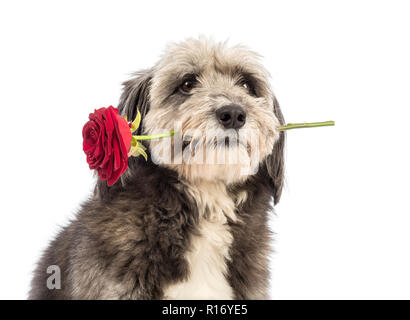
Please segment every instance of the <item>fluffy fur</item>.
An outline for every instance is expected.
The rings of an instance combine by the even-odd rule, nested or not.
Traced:
[[[269,274],[268,269],[271,235],[266,222],[274,204],[278,202],[282,191],[284,166],[283,160],[284,134],[274,129],[284,122],[279,106],[270,88],[267,71],[260,65],[258,55],[242,46],[231,47],[204,39],[191,39],[182,43],[170,45],[160,60],[153,68],[139,72],[125,83],[119,106],[120,112],[134,120],[138,108],[144,117],[138,134],[151,134],[173,130],[175,121],[179,123],[182,137],[181,149],[176,148],[179,139],[152,141],[146,144],[152,159],[130,158],[128,170],[114,186],[108,188],[105,182],[98,181],[93,196],[83,204],[75,219],[60,232],[44,253],[35,271],[29,298],[36,299],[268,299]],[[246,112],[246,123],[244,127],[253,133],[244,143],[219,147],[215,140],[227,134],[214,115],[217,109],[230,104],[240,105]],[[249,172],[243,171],[245,163],[190,163],[184,160],[184,150],[191,156],[202,152],[214,160],[221,149],[227,157],[233,150],[240,159],[249,158]],[[49,276],[46,271],[51,264],[61,267],[61,289],[48,290],[46,283]],[[195,84],[189,95],[181,94],[178,89],[187,76],[195,79]],[[199,137],[207,139],[208,132],[218,133],[198,148]]]

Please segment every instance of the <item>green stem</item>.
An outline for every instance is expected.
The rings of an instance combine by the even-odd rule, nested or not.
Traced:
[[[332,121],[328,121],[324,122],[320,122],[302,123],[290,123],[286,125],[280,126],[277,129],[280,131],[291,130],[289,129],[304,128],[316,127],[327,126],[334,126],[336,122]],[[135,140],[139,141],[144,140],[149,140],[158,139],[175,135],[175,131],[171,131],[171,132],[159,134],[151,135],[136,135],[132,136]]]
[[[151,135],[136,135],[132,137],[136,139],[137,140],[149,140],[158,139],[166,137],[173,136],[175,134],[174,131],[171,131],[171,132],[159,134]]]
[[[303,128],[317,127],[326,126],[334,126],[336,122],[332,121],[326,121],[325,122],[321,122],[301,123],[288,123],[287,125],[279,126],[278,129],[279,131],[290,130],[290,129]]]

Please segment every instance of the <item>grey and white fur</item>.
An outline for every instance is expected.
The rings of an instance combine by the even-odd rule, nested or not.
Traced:
[[[105,181],[97,181],[93,196],[81,206],[74,220],[62,229],[43,254],[36,268],[29,295],[31,299],[269,299],[269,272],[268,261],[270,253],[271,233],[268,227],[268,218],[281,195],[284,177],[284,133],[275,129],[284,122],[281,111],[269,84],[269,74],[260,63],[260,56],[243,46],[230,46],[203,38],[198,38],[170,45],[157,64],[150,69],[137,72],[134,77],[125,82],[118,108],[130,120],[136,118],[137,107],[142,114],[142,123],[137,134],[152,134],[173,130],[174,121],[181,123],[181,135],[187,134],[191,130],[237,130],[239,126],[257,133],[258,150],[251,174],[240,174],[241,164],[175,163],[145,161],[142,157],[130,158],[127,171],[114,186],[108,187]],[[61,289],[47,289],[47,267],[55,264],[61,268]],[[243,114],[240,125],[227,125],[218,112],[222,108]],[[145,143],[149,155],[163,148],[174,137]],[[248,143],[234,147],[243,156],[251,154]],[[213,143],[203,146],[212,157],[216,150]],[[190,147],[195,138],[191,136],[182,148]],[[226,146],[225,151],[229,152],[230,146]]]

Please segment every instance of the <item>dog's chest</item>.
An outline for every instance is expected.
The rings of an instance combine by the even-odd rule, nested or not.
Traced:
[[[189,188],[191,195],[196,201],[198,205],[200,216],[198,227],[198,233],[192,235],[190,245],[185,255],[189,266],[189,277],[184,281],[173,284],[164,290],[164,299],[234,299],[233,291],[227,279],[228,271],[227,263],[230,259],[229,252],[233,239],[228,222],[228,218],[236,222],[235,206],[234,202],[228,194],[224,185],[203,183]]]

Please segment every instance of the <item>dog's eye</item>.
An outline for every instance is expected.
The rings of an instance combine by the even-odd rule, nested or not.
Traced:
[[[179,90],[184,94],[189,94],[192,89],[193,89],[194,85],[194,81],[190,80],[186,80],[180,85]]]
[[[255,92],[255,89],[253,85],[250,80],[245,79],[241,79],[237,84],[238,85],[245,89],[249,94],[253,95],[257,94]]]

